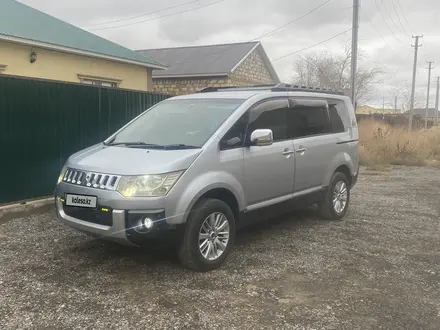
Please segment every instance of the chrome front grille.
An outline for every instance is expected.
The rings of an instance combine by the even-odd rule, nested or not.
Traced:
[[[63,182],[73,184],[75,185],[88,187],[106,190],[116,190],[119,181],[122,176],[91,172],[85,171],[68,168],[62,180]]]

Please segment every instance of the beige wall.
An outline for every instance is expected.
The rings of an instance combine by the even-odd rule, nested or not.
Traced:
[[[0,40],[0,67],[6,64],[5,70],[0,70],[0,74],[7,75],[13,75],[46,79],[79,83],[78,74],[112,79],[121,81],[119,87],[121,88],[148,91],[152,89],[152,83],[151,70],[147,70],[146,68],[129,64],[118,63],[110,61],[48,50],[39,48],[33,48],[38,55],[37,61],[31,64],[29,55],[32,47]]]

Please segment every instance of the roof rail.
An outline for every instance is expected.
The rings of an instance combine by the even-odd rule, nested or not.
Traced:
[[[230,85],[232,86],[214,87],[207,87],[200,90],[196,93],[216,92],[222,90],[232,90],[230,89],[237,90],[241,90],[245,91],[252,90],[258,90],[263,89],[269,90],[274,87],[278,85],[276,84],[262,84],[260,85],[256,85],[240,86]]]
[[[338,91],[324,88],[316,87],[309,87],[305,86],[288,84],[284,83],[279,83],[277,84],[264,84],[260,85],[238,86],[211,87],[202,88],[198,93],[215,92],[223,90],[238,90],[242,91],[261,90],[269,90],[274,92],[279,91],[300,91],[322,93],[340,95],[345,95],[344,91]]]
[[[345,95],[346,94],[342,91],[338,91],[324,88],[316,87],[311,87],[298,85],[294,85],[282,83],[280,83],[275,86],[275,87],[270,90],[275,91],[300,91],[313,92],[331,94],[341,95]]]

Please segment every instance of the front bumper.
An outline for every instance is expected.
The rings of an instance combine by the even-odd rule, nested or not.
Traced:
[[[182,225],[170,223],[167,220],[165,207],[157,207],[165,204],[156,199],[149,207],[148,203],[133,204],[133,201],[126,202],[113,191],[99,191],[94,189],[81,187],[65,184],[59,184],[55,190],[55,199],[57,215],[61,222],[68,226],[85,233],[108,240],[114,241],[120,244],[140,246],[146,245],[150,246],[159,243],[164,243],[171,244],[177,242]],[[97,196],[98,203],[95,208],[72,207],[65,204],[65,194],[90,195]],[[139,223],[140,217],[147,217],[153,219],[153,227],[148,230],[140,232],[135,229]]]
[[[112,217],[112,226],[103,225],[83,220],[67,215],[64,210],[64,205],[62,197],[56,196],[56,206],[57,214],[59,218],[64,224],[83,232],[96,236],[102,237],[126,245],[131,245],[132,243],[128,240],[125,229],[125,210],[112,210],[111,219]]]

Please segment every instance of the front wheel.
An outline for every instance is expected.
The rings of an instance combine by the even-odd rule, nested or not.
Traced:
[[[348,180],[346,176],[343,173],[337,172],[332,176],[330,183],[325,199],[319,206],[320,213],[323,218],[330,220],[339,220],[343,218],[348,208],[349,203],[350,199],[350,188]]]
[[[193,270],[201,272],[213,270],[219,268],[223,263],[227,257],[233,246],[235,238],[235,222],[234,215],[231,209],[227,204],[220,200],[214,199],[204,199],[198,203],[192,211],[188,219],[183,239],[178,251],[180,260],[183,265]]]

